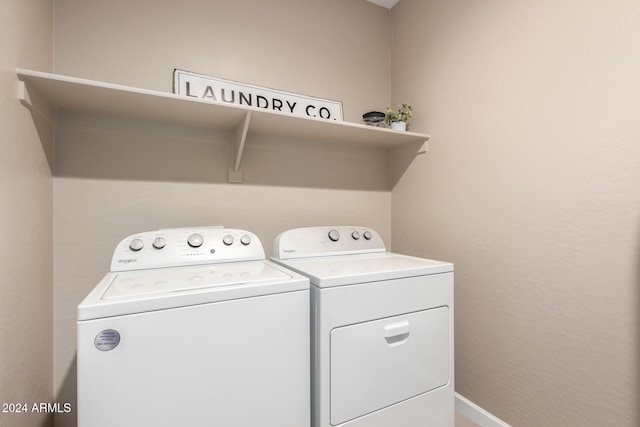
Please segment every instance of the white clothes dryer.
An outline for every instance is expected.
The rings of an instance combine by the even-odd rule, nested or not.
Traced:
[[[127,237],[115,248],[110,271],[78,307],[77,327],[78,427],[114,427],[167,426],[300,427],[309,425],[309,279],[266,260],[260,240],[248,231],[216,227],[201,227],[144,232]]]
[[[280,234],[275,240],[272,260],[311,279],[312,402],[311,407],[312,427],[426,427],[454,427],[453,264],[387,252],[379,234],[369,228],[341,226],[293,229]]]

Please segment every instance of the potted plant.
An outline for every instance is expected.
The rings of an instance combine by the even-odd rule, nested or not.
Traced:
[[[385,117],[385,123],[391,126],[392,129],[406,131],[406,126],[409,119],[412,115],[412,108],[410,104],[404,103],[400,105],[397,111],[394,111],[389,107],[386,108]]]

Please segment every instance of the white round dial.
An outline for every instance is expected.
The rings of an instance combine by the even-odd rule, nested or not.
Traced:
[[[135,238],[130,242],[129,247],[132,251],[137,251],[141,250],[144,246],[144,242],[140,239],[139,238]]]
[[[226,234],[223,238],[223,243],[228,246],[233,244],[234,240],[234,237],[230,234]]]
[[[354,240],[359,240],[361,236],[359,232],[357,231],[353,231],[351,235]]]
[[[204,242],[203,236],[201,234],[197,233],[193,233],[188,237],[187,241],[189,245],[190,246],[194,248],[200,247]]]
[[[331,241],[338,241],[340,238],[340,233],[336,230],[334,229],[329,231],[328,236]]]
[[[241,236],[240,241],[245,246],[250,244],[251,242],[251,238],[249,235],[245,234]]]
[[[153,242],[152,244],[155,249],[161,249],[165,247],[166,245],[166,241],[164,237],[156,237]]]
[[[363,237],[367,240],[369,240],[373,237],[372,236],[371,232],[367,230],[363,233]]]

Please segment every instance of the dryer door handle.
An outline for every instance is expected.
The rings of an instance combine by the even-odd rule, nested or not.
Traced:
[[[388,324],[383,327],[383,336],[389,345],[399,344],[405,341],[409,337],[410,331],[410,323],[408,320],[404,320],[404,321]]]

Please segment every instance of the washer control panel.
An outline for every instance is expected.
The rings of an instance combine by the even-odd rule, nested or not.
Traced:
[[[383,240],[375,230],[366,227],[356,226],[330,226],[328,227],[313,227],[293,229],[281,233],[274,242],[273,257],[277,259],[287,259],[348,254],[385,252],[386,250]]]
[[[138,233],[127,237],[119,243],[114,252],[111,265],[111,272],[216,263],[239,261],[264,260],[265,256],[263,246],[255,234],[244,230],[215,227],[195,227],[167,229]]]

